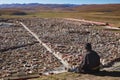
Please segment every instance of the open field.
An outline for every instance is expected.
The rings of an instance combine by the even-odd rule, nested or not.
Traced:
[[[68,8],[70,7],[64,9],[63,7],[61,8],[62,7],[58,8],[52,8],[48,9],[50,8],[37,7],[33,8],[35,7],[31,8],[20,8],[16,9],[18,8],[8,9],[0,9],[0,14],[1,14],[0,18],[4,17],[8,18],[12,17],[16,18],[14,17],[25,17],[23,18],[32,17],[47,18],[72,18],[83,19],[95,21],[105,22],[106,24],[106,22],[110,24],[115,27],[120,27],[120,4],[106,4],[104,5],[88,5],[82,6],[72,7]],[[15,15],[12,13],[17,13],[15,12],[19,13],[22,12],[22,15]],[[25,13],[27,14],[24,14]]]
[[[8,18],[9,16],[9,18],[24,17],[24,18],[31,17],[46,18],[71,18],[82,19],[94,21],[105,22],[106,24],[106,22],[110,24],[115,27],[120,27],[120,15],[116,15],[119,13],[111,13],[97,12],[88,12],[90,13],[86,12],[38,12],[36,13],[31,13],[27,15],[21,16],[10,15],[6,15],[0,16],[1,18],[4,17]]]
[[[60,53],[63,60],[67,61],[70,65],[71,66],[76,66],[80,64],[81,58],[80,58],[85,52],[84,46],[86,42],[91,42],[93,46],[93,49],[98,52],[102,59],[107,63],[117,58],[120,58],[120,34],[119,32],[115,32],[107,31],[103,29],[99,29],[95,27],[99,27],[101,26],[96,26],[83,22],[78,22],[69,20],[54,18],[18,18],[10,19],[12,18],[8,19],[1,19],[2,23],[3,22],[0,26],[0,53],[0,64],[1,62],[0,69],[0,77],[6,77],[17,76],[33,74],[38,74],[46,71],[53,70],[56,68],[61,67],[62,65],[58,59],[45,49],[42,45],[37,42],[35,38],[26,31],[20,24],[16,23],[16,21],[20,21],[24,23],[28,28],[38,35],[39,38],[45,43],[54,51],[58,54]],[[13,25],[9,24],[7,24],[11,26],[6,26],[6,24],[12,22],[10,23],[14,23]]]
[[[33,9],[30,11],[22,8],[22,9],[17,10],[17,8],[13,9],[0,9],[0,79],[5,78],[17,78],[30,76],[31,77],[41,77],[37,79],[34,80],[119,80],[120,76],[117,74],[120,74],[120,65],[118,62],[117,66],[110,66],[115,63],[120,61],[120,31],[118,30],[114,30],[104,29],[102,28],[106,26],[101,26],[85,22],[80,21],[68,20],[64,18],[74,18],[84,20],[82,19],[93,21],[98,21],[108,23],[112,26],[115,27],[120,27],[120,17],[119,4],[117,5],[112,5],[112,7],[108,5],[105,8],[106,4],[102,9],[98,5],[96,9],[91,9],[97,6],[89,7],[91,6],[84,7],[84,6],[81,8],[77,7],[69,9],[63,9],[59,8],[58,10],[51,9],[51,11],[45,10],[47,11],[42,11],[41,12],[39,8]],[[45,76],[41,73],[47,72],[58,69],[58,73],[61,68],[61,67],[65,69],[59,59],[58,59],[41,44],[39,44],[37,40],[18,23],[18,22],[22,22],[23,23],[32,31],[36,34],[39,39],[49,47],[52,51],[61,56],[62,60],[68,62],[71,67],[74,67],[79,65],[82,59],[82,55],[87,52],[85,52],[84,45],[89,42],[92,44],[94,50],[100,55],[101,59],[101,63],[106,64],[111,67],[113,67],[107,72],[101,72],[101,74],[95,75],[84,74],[70,73],[69,72],[65,73],[46,76]],[[118,71],[116,72],[108,72],[110,71]],[[91,8],[90,10],[87,9]],[[53,73],[48,73],[51,74]]]

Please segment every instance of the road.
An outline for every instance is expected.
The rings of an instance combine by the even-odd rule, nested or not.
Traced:
[[[103,28],[108,29],[120,30],[120,28],[116,27],[113,27],[109,25],[106,25],[106,23],[93,21],[84,20],[83,18],[83,20],[79,19],[69,18],[63,18],[66,20],[76,21],[88,23],[93,24],[95,24],[99,26],[103,26]]]

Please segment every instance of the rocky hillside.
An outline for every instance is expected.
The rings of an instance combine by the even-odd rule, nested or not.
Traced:
[[[38,35],[39,38],[51,48],[55,52],[60,54],[63,60],[67,61],[70,65],[71,66],[78,66],[82,58],[81,57],[85,52],[84,45],[88,42],[92,43],[93,48],[100,56],[103,61],[104,59],[104,63],[107,63],[117,58],[120,58],[120,33],[116,31],[112,31],[101,29],[100,26],[99,26],[84,22],[79,22],[62,19],[54,18],[27,18],[18,18],[20,19],[14,18],[16,19],[1,19],[0,21],[2,22],[0,25],[0,63],[0,78],[3,77],[19,76],[23,75],[36,74],[34,73],[40,74],[43,72],[53,70],[58,67],[61,67],[62,65],[58,59],[57,59],[40,44],[39,44],[33,36],[23,28],[21,24],[16,23],[16,21],[20,21],[24,23],[31,30]]]

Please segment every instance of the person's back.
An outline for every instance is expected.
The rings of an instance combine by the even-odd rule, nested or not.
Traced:
[[[98,54],[94,51],[92,50],[91,45],[90,43],[87,43],[85,49],[86,47],[87,52],[84,56],[82,62],[80,66],[80,73],[82,71],[88,73],[95,72],[99,71],[100,62],[100,58]]]

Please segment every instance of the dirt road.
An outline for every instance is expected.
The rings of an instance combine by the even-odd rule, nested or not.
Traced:
[[[78,21],[87,23],[94,24],[99,26],[103,26],[103,28],[108,29],[120,30],[120,28],[116,27],[112,27],[111,25],[106,25],[106,23],[93,21],[84,20],[83,18],[83,20],[79,19],[69,18],[64,18],[65,20]]]

